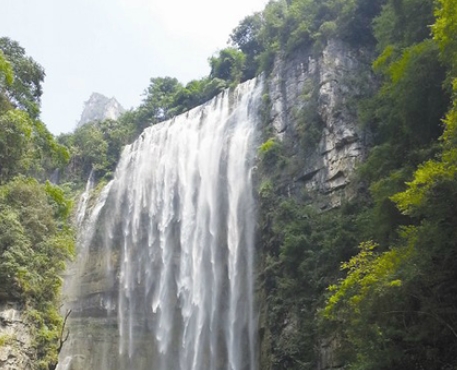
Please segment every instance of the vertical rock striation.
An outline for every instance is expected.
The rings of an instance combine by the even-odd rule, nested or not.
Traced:
[[[284,181],[288,191],[294,193],[304,188],[319,197],[313,200],[323,209],[337,207],[344,198],[354,196],[356,189],[350,187],[351,177],[357,164],[362,161],[366,153],[368,136],[357,121],[356,110],[357,99],[366,93],[367,86],[372,84],[368,57],[363,51],[355,50],[338,40],[330,40],[320,55],[316,57],[310,50],[301,50],[286,58],[278,58],[274,66],[268,88],[271,104],[271,128],[275,136],[284,144],[286,156],[296,162],[292,175]]]

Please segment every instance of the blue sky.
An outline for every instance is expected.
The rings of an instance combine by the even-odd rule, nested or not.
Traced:
[[[141,96],[151,77],[164,76],[176,77],[183,83],[209,74],[208,58],[218,50],[225,47],[231,31],[244,17],[263,8],[268,0],[192,0],[47,0],[0,0],[3,15],[0,24],[0,36],[6,36],[19,42],[33,58],[45,68],[46,76],[42,101],[42,119],[54,134],[72,131],[80,117],[83,105],[92,92],[99,92],[109,97],[113,96],[127,109],[137,106],[141,100]]]

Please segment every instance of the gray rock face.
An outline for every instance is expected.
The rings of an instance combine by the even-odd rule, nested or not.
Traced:
[[[25,370],[32,369],[32,360],[34,352],[32,345],[32,337],[29,329],[25,322],[21,312],[15,304],[11,303],[5,303],[0,305],[0,370]]]
[[[363,191],[359,182],[355,180],[355,169],[365,158],[370,142],[370,136],[358,121],[356,103],[368,95],[371,89],[377,86],[370,67],[370,53],[360,50],[356,50],[338,40],[330,40],[319,54],[311,50],[303,49],[276,60],[266,88],[270,101],[269,112],[270,122],[264,127],[266,140],[273,134],[280,147],[272,165],[264,168],[264,176],[274,183],[275,197],[283,197],[325,211],[339,207],[346,200],[352,199]],[[302,323],[310,317],[297,315],[293,308],[288,311],[280,324],[271,321],[270,314],[273,307],[266,295],[275,295],[274,290],[258,290],[260,313],[259,325],[260,331],[260,369],[287,368],[287,352],[294,349],[300,328],[308,326]],[[335,355],[335,350],[338,346],[337,341],[329,338],[318,338],[313,347],[319,349],[316,353],[316,364],[301,363],[304,369],[335,370],[342,368]],[[264,255],[257,256],[261,260],[269,256],[270,241],[261,240]],[[267,280],[259,282],[259,286],[267,286]],[[286,361],[277,366],[274,361]]]
[[[82,113],[81,118],[77,125],[78,128],[89,122],[96,121],[102,121],[106,119],[111,119],[116,120],[125,110],[115,98],[108,98],[98,93],[94,93],[90,96],[89,100],[84,103],[84,108]]]
[[[356,189],[350,186],[352,175],[357,164],[362,161],[366,153],[368,135],[362,130],[357,122],[355,104],[361,88],[366,88],[367,82],[362,79],[371,78],[368,69],[368,65],[363,62],[366,57],[359,50],[353,50],[338,40],[330,40],[318,58],[313,57],[308,50],[302,51],[286,61],[280,59],[276,61],[268,88],[272,104],[270,116],[272,129],[277,139],[283,143],[288,157],[297,162],[297,169],[294,174],[294,178],[287,181],[288,192],[296,192],[304,187],[307,191],[317,194],[319,199],[314,199],[322,209],[332,208],[341,204],[342,199],[353,196]],[[315,148],[307,147],[300,140],[300,136],[306,135],[306,118],[314,114],[320,122],[320,138]]]

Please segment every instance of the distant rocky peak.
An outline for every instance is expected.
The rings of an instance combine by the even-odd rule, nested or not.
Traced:
[[[85,124],[89,122],[96,121],[102,121],[106,119],[117,119],[125,110],[120,104],[114,97],[109,98],[99,93],[93,92],[89,99],[89,100],[84,103],[84,108],[79,121],[77,127],[80,127]]]

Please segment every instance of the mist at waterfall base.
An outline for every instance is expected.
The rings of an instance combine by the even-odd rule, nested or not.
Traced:
[[[58,369],[137,370],[257,370],[257,317],[254,300],[254,247],[256,210],[252,180],[257,145],[257,125],[262,82],[252,80],[222,94],[207,103],[169,121],[150,127],[131,145],[124,149],[113,180],[105,187],[92,207],[86,204],[93,184],[90,179],[79,208],[80,233],[78,259],[69,270],[64,289],[67,299],[67,308],[71,309],[70,336],[61,353]]]

